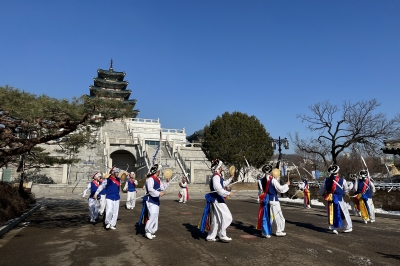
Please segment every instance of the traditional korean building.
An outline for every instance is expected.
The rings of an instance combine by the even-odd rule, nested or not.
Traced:
[[[384,140],[384,143],[385,147],[381,149],[384,154],[387,154],[400,155],[400,139],[394,139],[392,140]]]
[[[124,80],[126,73],[124,72],[118,72],[114,71],[113,66],[113,61],[111,58],[110,67],[108,70],[99,69],[97,70],[98,76],[94,80],[94,85],[90,86],[90,93],[89,97],[93,97],[109,99],[111,98],[115,99],[120,100],[132,106],[132,109],[134,109],[137,99],[129,99],[132,92],[131,90],[127,89],[129,82]],[[132,118],[135,118],[138,114],[140,110],[132,110]]]
[[[204,139],[204,130],[197,130],[199,131],[195,131],[192,135],[186,137],[186,139],[187,139],[189,143],[201,143],[199,144],[203,143]]]

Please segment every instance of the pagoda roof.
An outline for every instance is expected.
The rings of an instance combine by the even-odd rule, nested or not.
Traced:
[[[130,96],[132,91],[130,90],[121,90],[107,89],[103,89],[99,87],[94,86],[90,86],[90,96],[99,96],[115,98],[124,98],[122,99],[128,100]]]
[[[125,81],[108,80],[104,79],[94,78],[94,85],[97,87],[114,88],[122,89],[125,90],[129,82]]]
[[[111,70],[113,69],[109,70],[98,69],[97,71],[98,73],[98,78],[104,79],[105,78],[114,79],[120,81],[122,81],[124,78],[126,74],[125,72],[118,72]]]
[[[384,143],[385,147],[381,149],[383,153],[388,154],[395,154],[400,155],[400,139],[393,139],[389,140],[384,140]]]

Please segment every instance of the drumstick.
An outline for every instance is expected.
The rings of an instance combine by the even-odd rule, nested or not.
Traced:
[[[237,181],[226,186],[227,187],[228,187],[243,180],[245,178],[242,178]],[[205,194],[208,194],[213,193],[218,191],[212,191]]]

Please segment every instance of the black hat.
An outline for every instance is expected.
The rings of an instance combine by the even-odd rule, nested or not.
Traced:
[[[150,176],[155,174],[162,169],[161,165],[156,164],[151,167],[149,172],[147,176]]]
[[[266,166],[265,164],[262,168],[262,172],[267,173],[267,174],[271,173],[271,172],[273,169],[272,165],[268,164]]]
[[[362,170],[360,171],[359,172],[359,176],[363,178],[364,178],[368,177],[368,173],[367,170]]]
[[[328,172],[331,174],[335,174],[338,173],[340,168],[339,167],[338,165],[332,165],[328,168]]]

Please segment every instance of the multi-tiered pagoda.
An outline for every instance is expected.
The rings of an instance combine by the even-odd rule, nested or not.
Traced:
[[[97,69],[98,74],[97,78],[94,78],[94,85],[90,87],[90,97],[95,97],[100,98],[121,100],[126,103],[132,106],[132,109],[134,109],[136,103],[136,99],[128,100],[132,92],[131,90],[127,90],[127,86],[129,82],[123,80],[126,74],[125,72],[115,72],[113,69],[113,60],[111,60],[109,70]],[[132,118],[135,118],[138,114],[140,110],[132,110]]]

